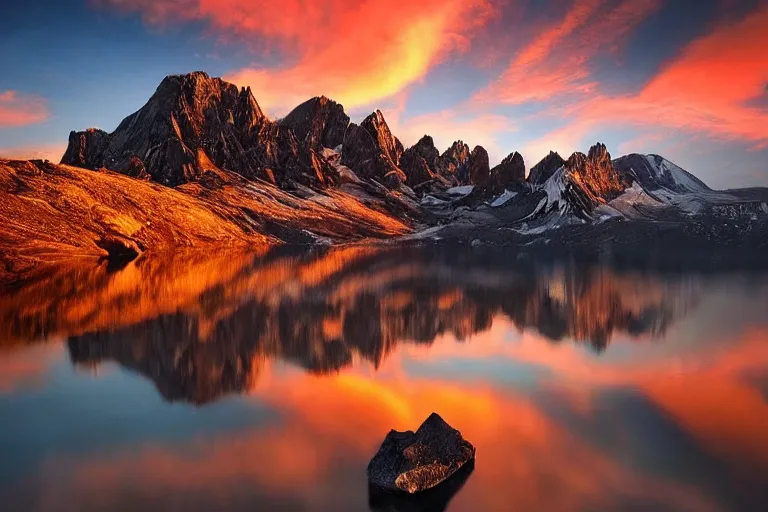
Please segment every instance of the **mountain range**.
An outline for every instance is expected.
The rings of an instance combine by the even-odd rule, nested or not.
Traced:
[[[111,260],[129,260],[146,251],[172,250],[180,246],[269,245],[280,243],[327,244],[367,239],[396,239],[412,242],[435,241],[581,250],[591,253],[637,253],[637,247],[664,253],[669,247],[724,250],[763,256],[768,246],[768,189],[712,190],[699,179],[661,156],[632,154],[613,160],[605,145],[597,143],[586,154],[578,152],[565,159],[554,151],[527,172],[523,155],[513,152],[492,169],[486,149],[457,141],[441,153],[428,134],[407,149],[391,131],[381,111],[374,111],[359,124],[352,123],[341,105],[326,97],[311,98],[277,121],[267,118],[250,90],[197,72],[166,77],[146,104],[110,133],[94,128],[70,134],[69,144],[61,162],[0,160],[0,213],[5,221],[0,230],[1,279],[6,281],[50,262],[77,257],[105,257]]]

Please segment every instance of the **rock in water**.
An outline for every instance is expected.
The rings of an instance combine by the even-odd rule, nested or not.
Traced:
[[[367,470],[369,483],[373,486],[388,490],[404,492],[412,494],[430,489],[445,481],[475,457],[475,447],[463,438],[460,432],[449,425],[436,413],[432,413],[414,434],[412,431],[401,432],[390,430],[378,452],[370,462]]]

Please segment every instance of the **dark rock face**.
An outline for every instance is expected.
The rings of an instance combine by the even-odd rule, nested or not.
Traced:
[[[146,170],[144,163],[139,158],[134,156],[130,159],[129,165],[126,171],[126,174],[131,177],[143,180],[149,180],[150,177]]]
[[[406,176],[407,184],[412,187],[414,187],[428,181],[434,180],[437,176],[437,172],[439,167],[439,153],[434,144],[432,137],[425,135],[413,146],[405,150],[401,158],[400,165]]]
[[[547,181],[553,174],[565,164],[565,160],[556,152],[551,152],[545,158],[533,167],[531,169],[527,180],[533,185],[540,185]]]
[[[498,165],[491,170],[491,181],[494,186],[501,188],[514,185],[519,184],[525,181],[525,163],[521,153],[515,152],[508,156]]]
[[[396,156],[398,160],[402,152],[402,144],[392,136],[381,113],[377,111],[366,118],[360,126],[353,123],[348,126],[344,139],[341,163],[355,171],[363,179],[373,179],[391,188],[396,188],[406,181],[406,177],[402,170],[396,164],[392,157]]]
[[[402,143],[391,132],[380,109],[376,111],[363,120],[360,126],[367,131],[376,141],[377,145],[386,157],[387,157],[397,166],[404,151]]]
[[[378,452],[370,462],[367,469],[369,483],[375,487],[412,494],[430,489],[447,480],[462,467],[473,460],[475,456],[475,447],[464,439],[459,431],[455,430],[434,412],[419,428],[415,433],[411,431],[402,432],[392,431],[388,434]]]
[[[216,167],[233,171],[247,178],[274,178],[281,186],[293,181],[308,184],[322,184],[333,181],[333,177],[324,174],[327,167],[315,164],[318,157],[312,148],[299,143],[291,129],[274,123],[265,117],[249,88],[239,89],[234,85],[200,72],[166,77],[146,105],[123,121],[112,134],[92,130],[72,134],[62,163],[92,168],[102,167],[127,174],[135,173],[139,159],[152,179],[168,186],[176,186],[199,178],[195,163],[197,150],[202,150]],[[330,133],[323,127],[323,136],[338,138],[339,110],[328,106],[333,112]],[[317,135],[308,126],[306,137]]]
[[[102,162],[100,158],[105,148],[109,143],[109,134],[102,130],[92,128],[82,132],[71,132],[69,136],[69,141],[68,146],[61,163],[92,169],[96,169],[102,166]]]
[[[475,185],[487,183],[490,177],[490,172],[489,157],[487,151],[481,146],[476,146],[471,152],[469,166],[469,183]]]
[[[454,142],[451,147],[446,150],[440,157],[439,165],[441,174],[448,179],[453,178],[456,183],[468,183],[468,169],[470,157],[470,150],[468,145],[460,140]]]
[[[298,140],[304,143],[310,148],[319,151],[324,147],[333,149],[343,143],[344,135],[349,124],[350,120],[344,111],[343,106],[325,97],[325,96],[313,98],[298,106],[278,123],[293,130]]]

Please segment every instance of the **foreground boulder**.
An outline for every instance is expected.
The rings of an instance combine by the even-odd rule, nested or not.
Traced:
[[[415,433],[411,431],[401,432],[393,430],[387,435],[378,452],[370,462],[367,470],[369,482],[374,487],[386,490],[412,494],[430,489],[440,484],[448,479],[464,466],[475,459],[475,447],[463,438],[460,432],[449,425],[437,414],[433,412]]]

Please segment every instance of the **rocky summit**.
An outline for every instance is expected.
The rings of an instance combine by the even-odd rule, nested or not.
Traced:
[[[392,491],[414,494],[436,487],[447,480],[464,466],[475,459],[475,447],[463,438],[460,432],[449,425],[436,413],[432,413],[424,422],[415,433],[411,431],[402,432],[390,431],[379,450],[370,462],[367,470],[369,483],[373,486]]]
[[[746,258],[762,258],[768,250],[768,189],[716,190],[662,156],[633,154],[614,159],[602,143],[564,159],[553,150],[527,173],[524,155],[515,150],[493,167],[487,149],[457,140],[441,153],[434,139],[427,133],[409,148],[393,133],[380,109],[353,123],[341,104],[323,96],[308,99],[279,121],[266,117],[251,90],[199,72],[165,77],[143,108],[125,118],[112,133],[93,128],[71,133],[60,165],[39,161],[21,162],[0,159],[0,213],[6,221],[0,228],[1,279],[14,279],[20,274],[58,259],[76,257],[124,258],[182,246],[241,244],[332,244],[360,240],[397,238],[402,243],[445,243],[507,245],[531,249],[581,251],[594,254],[629,255],[637,243],[664,254],[721,250]]]

